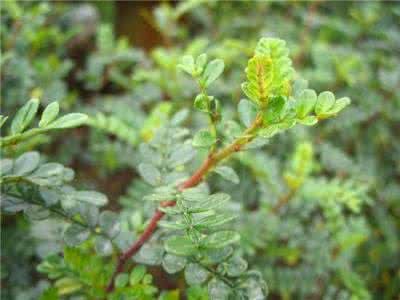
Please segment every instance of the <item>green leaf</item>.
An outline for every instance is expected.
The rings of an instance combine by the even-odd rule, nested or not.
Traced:
[[[282,96],[272,97],[268,105],[267,109],[264,114],[264,119],[267,124],[271,124],[276,123],[280,121],[285,109],[286,99]]]
[[[161,174],[159,170],[154,166],[152,164],[146,163],[142,163],[138,166],[138,170],[140,174],[145,181],[151,185],[156,186],[161,184]]]
[[[294,74],[294,70],[292,66],[292,62],[289,56],[289,50],[286,45],[286,42],[283,40],[275,38],[263,38],[259,40],[259,41],[255,50],[255,54],[256,56],[260,55],[268,57],[270,60],[270,67],[269,65],[271,76],[270,89],[270,93],[276,95],[288,95],[289,91],[290,82],[292,79]]]
[[[182,270],[185,266],[187,261],[185,257],[178,256],[170,254],[166,254],[163,259],[162,265],[164,269],[167,273],[172,274],[176,273]]]
[[[113,247],[111,241],[101,236],[97,236],[95,240],[95,249],[98,255],[103,256],[108,256],[112,254],[113,252]]]
[[[14,135],[22,132],[33,120],[37,112],[39,105],[39,100],[37,99],[32,99],[26,103],[16,114],[11,124],[11,134]]]
[[[198,94],[195,99],[194,103],[194,107],[199,110],[205,112],[209,112],[209,101],[210,101],[208,96],[204,94]]]
[[[240,240],[240,236],[237,232],[229,231],[220,231],[212,234],[206,237],[203,241],[204,246],[207,248],[221,248],[226,246],[230,244],[238,242]]]
[[[39,189],[40,194],[47,207],[48,207],[58,204],[62,197],[62,195],[59,190],[50,187],[41,186]]]
[[[88,205],[80,205],[79,208],[80,213],[83,218],[90,227],[95,228],[99,220],[99,208],[95,206],[87,204]]]
[[[190,285],[199,285],[206,281],[208,277],[209,273],[205,268],[200,265],[196,263],[190,263],[186,266],[184,274],[186,282]]]
[[[143,200],[148,201],[160,201],[171,200],[175,200],[176,196],[172,194],[154,193],[153,194],[149,194],[143,197]]]
[[[74,247],[80,244],[89,238],[90,232],[88,229],[80,225],[76,224],[72,224],[65,230],[64,235],[64,240],[68,246]]]
[[[36,184],[45,186],[54,185],[59,185],[62,183],[63,179],[64,172],[64,168],[61,164],[55,163],[47,163],[42,165],[28,177],[30,181],[34,182]]]
[[[187,109],[182,109],[174,114],[171,118],[170,122],[173,126],[177,126],[181,124],[188,118],[189,114],[189,110]]]
[[[306,117],[302,119],[298,119],[297,121],[301,124],[303,125],[310,126],[314,125],[318,122],[318,118],[314,116],[306,116]]]
[[[138,254],[136,254],[134,258],[136,262],[145,264],[150,265],[161,265],[164,252],[164,251],[163,247],[161,245],[152,243],[146,243],[140,250]]]
[[[158,223],[160,227],[166,228],[172,230],[182,230],[186,229],[190,227],[189,225],[183,222],[179,221],[170,221],[172,222],[166,221],[161,221]]]
[[[327,91],[320,93],[318,97],[317,102],[315,106],[315,113],[318,115],[322,115],[328,112],[332,109],[335,103],[335,97],[333,93],[328,91]]]
[[[7,211],[5,212],[14,213],[19,212],[29,207],[29,204],[27,203],[22,199],[12,196],[2,193],[1,206],[2,210]]]
[[[197,229],[201,229],[204,228],[204,229],[216,227],[226,224],[226,223],[231,221],[236,218],[233,216],[229,216],[222,214],[219,214],[215,215],[210,215],[196,220],[194,225]]]
[[[113,238],[119,234],[120,230],[120,224],[118,214],[115,213],[110,211],[104,211],[100,214],[99,221],[99,225],[101,229],[105,234],[111,238]]]
[[[203,130],[198,131],[195,135],[192,143],[193,147],[202,148],[207,148],[215,144],[216,140],[211,133],[207,130],[203,129]]]
[[[57,119],[46,127],[48,128],[61,129],[66,128],[70,128],[77,127],[83,124],[88,120],[88,116],[86,114],[78,113],[71,113]]]
[[[53,287],[46,289],[40,296],[38,299],[39,300],[60,300],[59,296],[58,295],[57,289]]]
[[[229,277],[236,277],[241,275],[242,273],[246,271],[248,265],[247,262],[241,257],[236,255],[232,257],[226,262],[226,271]]]
[[[82,288],[82,284],[76,279],[67,277],[65,277],[56,281],[54,284],[58,291],[58,294],[62,296],[62,295],[66,295],[74,293],[78,291]]]
[[[264,55],[256,55],[248,61],[248,64],[246,70],[247,82],[242,84],[242,90],[250,100],[261,105],[265,105],[268,101],[270,94],[271,87],[272,83],[272,79],[271,59]]]
[[[115,280],[115,287],[118,288],[116,289],[125,287],[128,283],[129,279],[129,275],[125,273],[121,273],[123,274],[118,274]]]
[[[0,160],[0,176],[2,176],[6,175],[12,171],[13,167],[13,160],[11,159],[5,158]]]
[[[214,278],[208,282],[208,294],[210,299],[217,300],[226,300],[228,299],[231,292],[229,286],[227,285],[222,281],[217,279],[218,278]]]
[[[204,81],[205,85],[208,86],[216,80],[222,73],[224,69],[224,64],[223,60],[219,59],[215,59],[207,64],[207,66],[202,76]]]
[[[43,207],[38,205],[30,205],[24,209],[24,212],[25,214],[28,218],[29,219],[33,221],[43,220],[49,217],[50,213],[50,211]]]
[[[190,188],[186,189],[182,191],[182,195],[185,200],[188,201],[194,202],[198,201],[202,201],[208,198],[208,191],[202,187],[200,186],[196,186],[198,187]]]
[[[94,191],[76,191],[70,196],[74,199],[78,201],[84,202],[97,206],[104,206],[108,202],[107,198],[104,194]]]
[[[179,63],[177,67],[182,70],[191,75],[194,75],[195,71],[195,65],[193,56],[189,55],[183,56],[181,64],[180,65]]]
[[[241,99],[238,105],[238,110],[240,121],[248,128],[256,117],[257,113],[257,107],[251,102],[246,99]]]
[[[1,129],[3,125],[4,125],[8,118],[8,116],[6,116],[0,115],[0,127]]]
[[[196,58],[195,66],[196,64],[196,73],[197,71],[200,75],[202,73],[205,66],[207,62],[207,54],[204,53],[200,55]]]
[[[40,154],[37,152],[26,152],[16,159],[14,163],[13,173],[18,176],[20,176],[28,174],[32,172],[38,167],[40,160]]]
[[[137,266],[132,270],[132,271],[130,275],[129,280],[130,285],[134,285],[139,284],[146,274],[146,267],[141,265]]]
[[[167,161],[167,163],[169,167],[174,168],[184,164],[188,162],[194,158],[196,154],[196,152],[191,145],[187,144],[185,144],[173,151]]]
[[[48,105],[45,109],[42,114],[41,119],[39,123],[39,127],[45,127],[53,121],[57,116],[59,112],[59,106],[58,102],[52,102],[52,103]]]
[[[168,238],[164,243],[164,247],[166,252],[171,253],[180,256],[188,256],[194,253],[197,249],[196,245],[192,243],[188,236],[175,236]]]
[[[300,93],[299,97],[296,101],[296,105],[297,117],[300,119],[304,119],[314,108],[317,101],[317,95],[314,90],[309,89],[305,89]]]
[[[159,152],[154,150],[149,144],[142,143],[139,147],[139,151],[141,155],[142,161],[145,162],[149,163],[156,166],[157,165],[158,166],[161,164],[162,160],[162,156]]]
[[[190,203],[192,204],[188,206],[188,211],[194,213],[204,212],[206,211],[215,209],[222,206],[227,203],[230,199],[230,195],[225,193],[217,193],[210,196],[204,195],[201,197],[199,197],[199,201]]]
[[[229,246],[222,248],[211,249],[207,249],[204,253],[204,263],[208,265],[213,264],[221,263],[222,262],[229,258],[232,254],[234,250],[233,251],[233,247]]]
[[[217,166],[213,171],[218,174],[225,179],[234,183],[234,184],[238,184],[240,181],[239,177],[233,169],[229,167],[225,166]]]
[[[336,100],[335,104],[331,110],[330,109],[329,114],[333,114],[334,115],[341,111],[342,110],[351,103],[351,101],[348,97],[344,97],[337,100]]]

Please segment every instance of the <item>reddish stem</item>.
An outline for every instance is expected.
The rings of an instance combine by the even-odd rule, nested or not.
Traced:
[[[115,270],[110,280],[106,289],[106,292],[109,293],[113,291],[115,279],[118,274],[122,273],[125,265],[128,260],[137,253],[144,244],[151,236],[157,227],[158,222],[165,214],[165,213],[157,209],[145,230],[139,238],[124,252],[120,256]],[[210,168],[214,165],[214,161],[210,155],[195,173],[178,187],[179,191],[198,185],[202,180],[204,176]],[[161,203],[161,207],[173,206],[177,203],[174,201],[166,201]]]
[[[198,185],[209,170],[215,166],[219,162],[235,152],[240,151],[241,147],[251,141],[254,137],[253,133],[255,132],[262,123],[262,116],[259,114],[251,126],[244,132],[244,136],[238,138],[231,144],[222,149],[218,153],[211,152],[208,157],[191,177],[178,186],[178,190],[181,191]],[[125,263],[136,253],[151,236],[157,227],[158,222],[164,215],[164,213],[157,209],[145,230],[136,242],[126,251],[120,255],[116,268],[107,286],[106,291],[108,293],[112,292],[114,288],[114,282],[117,275],[123,271]],[[161,203],[161,207],[173,206],[177,203],[174,201],[166,201]]]
[[[106,289],[107,293],[111,292],[114,288],[114,282],[117,275],[122,272],[125,264],[143,245],[151,236],[154,230],[156,229],[158,221],[163,217],[165,213],[157,209],[145,230],[139,238],[139,239],[134,242],[127,250],[120,255],[116,268],[112,276]],[[166,201],[161,204],[162,207],[173,206],[175,205],[175,201]]]

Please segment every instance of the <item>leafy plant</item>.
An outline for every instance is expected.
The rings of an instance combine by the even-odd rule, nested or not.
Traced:
[[[396,296],[399,285],[397,255],[400,244],[398,237],[398,140],[399,101],[394,89],[398,86],[398,7],[392,3],[345,3],[341,5],[320,1],[301,3],[184,1],[173,5],[167,2],[148,8],[121,9],[122,3],[36,3],[9,1],[1,9],[1,82],[2,114],[1,119],[2,267],[2,293],[5,298],[16,299],[266,299],[391,299]],[[121,38],[125,13],[140,11],[140,17],[130,18],[132,35]],[[143,51],[136,34],[144,35],[157,47]]]
[[[252,102],[243,99],[239,104],[239,113],[244,125],[236,124],[240,132],[223,137],[219,135],[221,105],[215,97],[208,95],[208,88],[223,72],[224,65],[222,60],[207,61],[207,57],[204,53],[197,58],[185,57],[179,67],[197,80],[201,92],[194,101],[194,106],[209,116],[209,129],[201,129],[194,135],[193,140],[185,140],[189,130],[179,127],[187,115],[187,111],[180,111],[171,118],[169,125],[159,130],[151,142],[140,147],[144,161],[138,165],[138,169],[144,180],[155,188],[153,192],[145,196],[145,200],[161,202],[141,236],[120,255],[115,270],[104,291],[109,267],[96,272],[92,269],[102,268],[101,256],[108,256],[114,252],[114,244],[121,245],[115,238],[119,233],[118,214],[106,211],[99,213],[98,207],[106,204],[106,198],[97,192],[77,191],[64,183],[73,179],[73,172],[61,165],[49,163],[39,166],[40,157],[37,152],[25,153],[14,161],[9,159],[3,160],[2,190],[6,198],[2,208],[9,212],[23,211],[32,218],[41,219],[47,218],[53,213],[73,223],[63,231],[65,243],[69,246],[78,246],[94,234],[93,243],[99,257],[80,258],[79,250],[65,249],[63,261],[50,261],[41,265],[39,270],[47,272],[52,279],[59,279],[54,283],[59,295],[77,293],[85,284],[89,291],[84,293],[89,297],[104,297],[104,292],[112,293],[111,299],[122,293],[124,297],[153,294],[152,290],[146,287],[145,292],[136,291],[134,283],[140,281],[137,269],[130,276],[131,287],[126,289],[126,293],[118,290],[125,287],[128,275],[122,273],[126,262],[140,250],[138,259],[153,264],[158,262],[154,253],[166,253],[162,259],[162,264],[167,273],[175,273],[185,269],[185,279],[190,286],[207,284],[209,297],[213,299],[224,299],[232,296],[251,299],[265,298],[267,290],[261,275],[254,271],[247,271],[247,262],[231,247],[241,239],[239,233],[223,228],[234,218],[219,212],[218,208],[226,204],[230,196],[224,193],[209,193],[207,185],[201,183],[207,173],[231,155],[245,150],[246,146],[256,139],[270,138],[277,133],[289,129],[297,123],[312,125],[320,119],[336,115],[350,101],[346,98],[335,101],[334,95],[326,91],[317,97],[313,90],[296,91],[290,94],[293,70],[284,41],[265,37],[258,44],[254,55],[249,61],[246,69],[247,81],[242,87]],[[55,102],[46,107],[39,122],[39,129],[22,132],[35,117],[39,102],[31,99],[16,115],[10,127],[12,136],[2,138],[2,144],[6,146],[23,141],[29,137],[50,130],[77,126],[86,120],[82,114],[70,114],[55,120],[59,108]],[[195,152],[192,147],[208,149],[207,157],[197,171],[189,178],[185,172],[174,171],[193,159]],[[226,166],[215,168],[216,173],[237,184],[240,179],[233,169]],[[147,244],[159,224],[164,229],[164,237]],[[169,216],[167,221],[159,221],[165,215]],[[99,272],[104,278],[92,277]],[[65,276],[72,272],[75,277]]]

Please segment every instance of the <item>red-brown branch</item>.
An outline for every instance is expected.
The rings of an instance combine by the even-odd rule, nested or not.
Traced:
[[[244,133],[243,137],[239,137],[231,144],[222,149],[218,153],[211,152],[208,157],[191,177],[178,186],[178,190],[181,191],[198,185],[203,179],[207,172],[215,166],[219,162],[232,154],[240,150],[242,146],[250,142],[254,136],[253,134],[262,123],[262,116],[258,115],[252,125]],[[164,213],[157,209],[145,230],[136,242],[134,242],[127,251],[123,252],[120,256],[115,270],[110,280],[105,292],[109,293],[113,291],[115,278],[122,272],[127,261],[138,252],[143,245],[151,236],[157,227],[158,222],[164,215]],[[174,201],[166,201],[161,203],[161,207],[173,206],[177,203]]]
[[[145,230],[139,238],[124,252],[120,256],[117,265],[113,274],[110,280],[106,289],[106,292],[109,293],[113,291],[115,279],[117,275],[123,272],[126,262],[133,256],[137,253],[144,244],[151,236],[157,227],[159,221],[165,214],[165,213],[157,209]],[[188,179],[181,184],[178,188],[179,191],[198,185],[202,180],[204,176],[210,168],[214,165],[214,159],[210,155],[203,163],[197,171]],[[174,201],[166,201],[161,203],[161,207],[173,206],[177,203]]]
[[[163,217],[165,213],[157,209],[145,230],[139,238],[139,239],[134,242],[127,250],[120,255],[116,268],[112,276],[106,289],[107,293],[112,291],[114,288],[114,282],[117,275],[123,271],[125,263],[142,247],[145,242],[149,239],[156,228],[159,220]],[[166,201],[161,204],[162,207],[173,206],[175,205],[175,201]]]

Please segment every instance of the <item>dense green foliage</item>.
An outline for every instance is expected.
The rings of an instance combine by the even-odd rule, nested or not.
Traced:
[[[111,15],[104,13],[119,4],[90,4],[5,1],[1,8],[1,169],[2,219],[1,252],[2,296],[8,299],[279,299],[396,299],[400,291],[400,130],[400,98],[396,90],[400,85],[400,6],[395,3],[375,2],[243,2],[184,1],[178,4],[157,4],[149,21],[160,35],[160,45],[147,52],[114,34]]]

